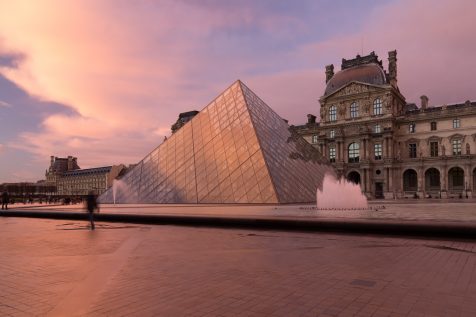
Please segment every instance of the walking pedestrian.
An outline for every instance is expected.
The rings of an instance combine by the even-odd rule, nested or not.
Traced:
[[[2,211],[3,209],[7,210],[8,208],[8,204],[10,200],[10,196],[9,198],[8,193],[5,189],[5,191],[3,191],[2,196]]]
[[[89,215],[89,219],[91,226],[91,230],[95,230],[94,217],[94,211],[99,209],[96,196],[94,192],[90,190],[87,196],[87,200],[86,203],[87,207],[87,211]]]
[[[6,191],[5,190],[2,194],[2,205],[1,209],[3,210],[5,210],[3,209],[8,210],[9,196],[8,192]]]

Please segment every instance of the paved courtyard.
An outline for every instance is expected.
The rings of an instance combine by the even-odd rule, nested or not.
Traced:
[[[0,316],[283,316],[476,316],[476,242],[428,240],[325,234],[293,233],[270,231],[230,230],[168,226],[157,226],[99,223],[97,231],[89,231],[86,222],[0,217]]]
[[[352,218],[370,220],[401,220],[410,221],[414,220],[453,221],[476,222],[476,199],[455,199],[451,200],[414,200],[382,201],[371,201],[367,210],[316,210],[313,205],[187,205],[171,204],[167,205],[147,204],[121,204],[115,205],[109,204],[101,205],[101,213],[113,213],[171,215],[208,216],[233,217],[278,217],[319,218]],[[84,212],[84,205],[80,204],[72,205],[28,205],[19,204],[11,206],[11,210],[28,210],[68,212]]]

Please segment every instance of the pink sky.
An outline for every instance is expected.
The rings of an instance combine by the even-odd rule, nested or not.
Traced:
[[[332,63],[339,69],[341,58],[353,58],[357,53],[375,51],[386,64],[387,51],[397,49],[399,85],[408,102],[417,102],[423,93],[429,96],[431,105],[476,100],[474,70],[476,66],[475,57],[476,1],[405,0],[399,1],[299,1],[244,1],[239,3],[220,1],[74,1],[46,0],[41,2],[29,1],[0,2],[0,88],[0,182],[41,179],[51,156],[77,155],[81,168],[136,162],[161,142],[180,112],[202,108],[233,81],[240,79],[282,116],[294,124],[305,123],[307,113],[319,114],[318,100],[324,90],[324,65]]]

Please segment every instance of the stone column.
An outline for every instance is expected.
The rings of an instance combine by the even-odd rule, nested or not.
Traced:
[[[344,142],[340,142],[340,147],[341,157],[341,161],[345,161],[346,154],[345,153],[345,149]]]
[[[389,181],[390,183],[390,173],[389,168],[386,168],[385,171],[385,183],[386,191],[389,192],[390,190]]]
[[[470,166],[468,165],[467,164],[464,168],[464,175],[465,189],[465,193],[464,191],[463,196],[465,199],[467,194],[468,198],[471,197],[471,188],[470,181],[471,183],[470,170]]]
[[[441,198],[447,198],[447,188],[448,190],[447,183],[447,167],[446,165],[441,169],[440,178],[441,194]]]
[[[388,139],[386,136],[383,140],[383,146],[382,144],[383,150],[383,158],[387,158],[388,156]]]
[[[367,141],[366,139],[362,139],[363,151],[363,159],[364,161],[367,157]]]
[[[340,141],[337,141],[336,144],[336,162],[341,160],[340,145]]]
[[[417,168],[417,194],[419,197],[420,198],[424,198],[424,193],[422,173],[422,168]]]
[[[362,169],[362,173],[361,178],[362,186],[361,186],[365,194],[367,191],[366,174],[366,169]]]

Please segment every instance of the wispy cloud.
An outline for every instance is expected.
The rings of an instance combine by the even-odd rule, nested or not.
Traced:
[[[11,107],[11,104],[8,103],[4,101],[0,100],[0,107],[9,107],[7,108]]]
[[[0,52],[23,52],[2,60],[0,72],[27,92],[41,100],[53,101],[72,107],[70,112],[45,112],[40,121],[13,138],[1,141],[10,148],[31,153],[40,160],[53,155],[78,155],[82,167],[124,162],[135,162],[161,142],[180,112],[202,108],[217,94],[236,79],[240,78],[282,116],[294,124],[305,122],[307,113],[318,113],[318,100],[324,89],[324,64],[339,64],[341,57],[349,58],[361,52],[363,39],[365,52],[375,50],[383,59],[388,50],[398,49],[399,85],[409,101],[416,100],[422,94],[427,94],[433,104],[476,99],[473,90],[475,81],[470,70],[476,69],[476,59],[472,58],[476,47],[472,30],[476,29],[476,3],[471,1],[410,0],[392,1],[365,0],[358,3],[335,1],[247,1],[234,2],[212,1],[84,1],[70,2],[51,0],[36,2],[20,0],[0,3]],[[0,107],[13,104],[8,110],[25,111],[15,103],[0,100]]]

